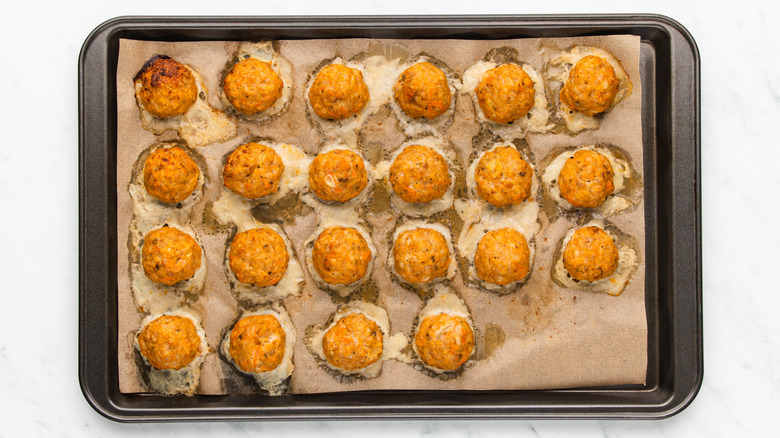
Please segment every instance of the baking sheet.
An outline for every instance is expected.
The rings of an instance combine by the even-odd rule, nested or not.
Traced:
[[[553,284],[547,271],[535,272],[519,293],[501,297],[462,287],[459,274],[453,284],[470,307],[481,338],[477,361],[460,378],[444,382],[425,376],[404,363],[386,362],[380,378],[343,385],[319,369],[299,338],[295,353],[296,370],[292,382],[292,392],[321,392],[370,389],[528,389],[644,383],[647,363],[647,339],[644,303],[644,267],[642,263],[621,297],[562,290]],[[641,104],[638,73],[639,37],[609,37],[545,40],[468,41],[384,40],[381,44],[399,44],[413,54],[424,51],[441,60],[460,74],[494,47],[505,45],[518,49],[521,59],[542,70],[544,54],[539,52],[542,42],[564,48],[576,41],[605,48],[618,57],[634,81],[634,94],[607,116],[600,129],[571,137],[564,135],[529,135],[528,141],[537,163],[553,148],[575,144],[612,143],[628,151],[635,169],[642,169],[640,112]],[[132,77],[147,59],[162,52],[194,67],[206,79],[212,105],[220,107],[215,92],[219,75],[235,49],[236,42],[163,43],[122,41],[117,72],[118,124],[117,194],[118,206],[117,234],[119,243],[126,239],[131,207],[126,186],[132,165],[141,152],[160,139],[141,129],[132,89]],[[285,116],[263,125],[242,124],[237,140],[197,149],[206,156],[211,182],[203,196],[206,201],[217,198],[221,157],[251,135],[270,136],[279,141],[297,144],[313,155],[322,143],[313,127],[304,119],[303,86],[308,75],[322,60],[339,54],[346,59],[369,49],[372,40],[280,41],[280,53],[295,65],[295,87],[293,103]],[[226,325],[236,317],[235,303],[227,287],[222,267],[226,235],[203,235],[209,274],[205,293],[195,308],[202,313],[209,343],[215,348]],[[120,244],[118,258],[119,298],[119,347],[120,391],[141,392],[132,352],[132,336],[140,322],[129,288],[127,247]],[[422,302],[416,295],[381,277],[385,271],[377,268],[379,291],[378,304],[389,311],[393,330],[408,332]],[[308,278],[303,296],[284,300],[301,335],[311,322],[323,323],[335,309],[335,303]],[[444,136],[464,148],[459,152],[459,162],[468,164],[472,136],[477,133],[469,97],[459,96],[456,121]],[[214,353],[206,359],[199,392],[205,394],[226,393],[225,381],[236,382],[231,370]],[[560,218],[550,225],[542,212],[542,230],[537,236],[537,269],[549,265],[540,261],[551,260],[554,246],[572,223]],[[621,230],[636,237],[644,254],[644,214],[642,205],[622,216],[610,218]],[[316,218],[307,215],[285,229],[295,243],[298,260],[303,262],[303,242],[316,226]],[[365,129],[365,141],[382,141],[392,147],[404,141],[400,133],[391,134],[394,123],[383,123],[381,129]],[[501,346],[491,352],[486,346],[485,337],[499,330],[507,336]],[[388,248],[379,248],[376,266],[382,266]],[[198,227],[204,203],[197,207],[192,218]],[[232,386],[231,390],[250,391],[254,388]],[[378,246],[384,239],[374,237]]]

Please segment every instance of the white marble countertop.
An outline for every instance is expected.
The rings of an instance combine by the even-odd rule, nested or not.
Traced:
[[[745,436],[775,433],[780,424],[780,317],[780,289],[772,274],[779,259],[778,204],[780,145],[775,132],[780,115],[780,65],[777,45],[780,35],[777,8],[756,0],[720,4],[659,0],[648,6],[620,1],[585,2],[568,0],[540,3],[498,0],[476,4],[436,0],[293,2],[136,1],[119,3],[74,0],[67,2],[14,1],[4,6],[0,43],[4,61],[0,73],[4,106],[0,107],[5,143],[0,149],[0,203],[3,207],[0,231],[0,271],[4,280],[0,310],[0,436],[236,436],[277,435],[288,436],[515,436],[522,433],[540,436]],[[702,62],[702,141],[705,375],[701,391],[690,407],[670,419],[659,421],[488,421],[292,422],[123,425],[109,421],[92,410],[80,393],[77,375],[78,275],[77,59],[82,42],[97,24],[118,15],[214,15],[562,13],[595,13],[600,12],[652,12],[670,16],[686,26],[698,43]]]

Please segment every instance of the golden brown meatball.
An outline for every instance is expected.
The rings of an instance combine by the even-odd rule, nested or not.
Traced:
[[[467,321],[461,317],[443,313],[427,317],[420,324],[415,336],[415,345],[421,360],[429,366],[444,370],[451,371],[455,370],[465,363],[471,355],[474,347],[474,334]]]
[[[520,204],[530,196],[533,177],[533,170],[517,150],[508,146],[496,148],[486,153],[480,160],[475,171],[476,188],[479,195],[488,202],[497,207],[503,207],[507,205]]]
[[[405,148],[396,158],[390,168],[389,180],[395,193],[406,202],[415,203],[425,203],[441,198],[445,194],[451,183],[451,179],[445,159],[442,155],[430,148],[418,145],[412,145]]]
[[[201,339],[194,324],[189,318],[171,315],[164,315],[148,323],[141,331],[137,338],[140,349],[140,353],[149,363],[152,367],[162,370],[169,369],[178,370],[190,364],[200,353]]]
[[[364,368],[378,361],[381,357],[383,349],[383,336],[382,332],[376,323],[361,313],[352,313],[340,319],[324,334],[322,342],[325,358],[331,365],[348,371]]]
[[[176,203],[184,200],[192,193],[197,186],[200,174],[200,169],[188,154],[181,147],[171,147],[167,148],[159,148],[152,152],[146,159],[143,170],[143,177],[144,185],[149,195],[163,202],[170,203]]]
[[[478,244],[474,261],[478,277],[484,281],[499,285],[504,285],[524,279],[529,274],[530,256],[530,250],[525,237],[515,229],[506,228],[492,231],[484,235]]]
[[[284,169],[284,165],[279,155],[270,147],[255,143],[248,143],[237,148],[228,158],[223,170],[223,178],[225,187],[237,194],[250,199],[258,199],[277,192]]]
[[[563,261],[565,269],[574,280],[595,281],[603,279],[613,274],[617,267],[619,259],[618,251],[614,241],[608,233],[599,227],[591,226],[575,230],[563,253]]]
[[[147,277],[154,282],[170,286],[193,277],[195,273],[201,264],[201,248],[192,236],[176,228],[166,226],[149,232],[144,238],[142,253],[142,264]]]
[[[271,228],[255,228],[236,234],[230,246],[229,255],[230,267],[239,282],[253,285],[260,288],[277,284],[282,278],[288,266],[289,256],[284,239]]]
[[[242,371],[250,373],[261,373],[273,370],[281,363],[285,352],[286,333],[275,316],[268,314],[253,315],[242,318],[234,326],[230,335],[230,354],[236,364]]]
[[[336,149],[329,152],[317,155],[309,166],[308,178],[311,189],[321,200],[328,201],[345,202],[359,195],[367,185],[367,172],[362,158],[355,153],[344,149]]]
[[[394,87],[394,96],[395,100],[405,113],[412,118],[424,117],[428,119],[432,119],[444,113],[449,109],[451,100],[451,92],[445,75],[439,68],[428,62],[422,62],[413,65],[405,70],[398,79]]]
[[[574,110],[590,116],[603,112],[610,108],[619,89],[619,81],[611,64],[603,58],[591,55],[580,59],[571,71],[568,79],[560,92],[560,100],[570,108]]]
[[[488,119],[501,124],[510,123],[527,114],[534,105],[535,90],[534,83],[528,74],[518,64],[505,64],[499,67],[489,70],[483,75],[475,90],[480,108]]]
[[[174,60],[164,56],[158,56],[148,61],[137,75],[134,81],[140,81],[141,87],[137,94],[140,103],[146,111],[159,118],[164,118],[184,114],[196,101],[198,94],[196,80],[189,68]]]
[[[360,70],[337,64],[332,64],[322,68],[315,78],[308,94],[312,108],[317,115],[323,119],[336,120],[344,119],[360,112],[370,99],[369,92]]]
[[[561,194],[570,204],[576,207],[585,208],[597,207],[603,203],[608,196],[614,192],[613,171],[611,164],[608,158],[598,152],[587,150],[579,150],[565,162],[560,171],[558,182]]]
[[[394,265],[396,272],[405,280],[410,283],[427,283],[441,277],[446,277],[450,261],[450,251],[445,237],[438,231],[428,228],[419,228],[401,232],[396,239],[393,247]]]
[[[315,240],[312,252],[313,264],[317,272],[324,281],[329,284],[352,284],[365,276],[372,254],[364,237],[355,228],[339,227],[332,227],[324,230]]]
[[[277,99],[281,97],[284,84],[282,80],[272,68],[269,63],[251,57],[242,60],[234,64],[224,80],[223,89],[226,97],[237,110],[247,115],[251,115],[265,110],[273,106]]]

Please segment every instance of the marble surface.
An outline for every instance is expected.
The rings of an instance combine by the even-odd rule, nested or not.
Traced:
[[[757,436],[769,434],[780,426],[780,317],[780,291],[775,280],[780,234],[777,228],[780,148],[776,133],[780,109],[780,59],[777,55],[778,28],[776,7],[762,1],[750,0],[713,6],[708,2],[657,1],[652,4],[620,1],[562,1],[538,3],[499,0],[477,4],[435,0],[292,2],[135,1],[119,3],[73,0],[69,2],[11,2],[4,6],[0,38],[4,62],[1,69],[3,145],[0,149],[0,272],[4,281],[0,311],[0,436],[262,436],[438,436],[473,437],[530,435],[543,436]],[[123,425],[106,420],[91,409],[80,393],[77,376],[78,259],[77,59],[82,42],[96,25],[117,15],[188,14],[219,15],[376,14],[436,14],[441,13],[551,13],[652,12],[671,16],[686,26],[698,42],[702,63],[702,175],[705,377],[701,391],[690,407],[678,415],[663,421],[483,421],[299,422]]]

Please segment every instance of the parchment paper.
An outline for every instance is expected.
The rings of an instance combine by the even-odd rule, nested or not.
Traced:
[[[575,223],[563,217],[548,217],[543,208],[540,214],[541,230],[536,236],[535,270],[520,291],[502,297],[466,287],[459,271],[452,283],[470,308],[478,333],[476,358],[460,377],[446,382],[423,374],[408,364],[387,360],[379,378],[342,384],[318,366],[302,341],[308,325],[324,323],[341,301],[316,288],[308,272],[302,296],[285,298],[284,303],[298,331],[290,393],[350,391],[374,389],[538,389],[645,383],[647,361],[647,335],[644,299],[644,201],[634,208],[608,220],[638,241],[640,264],[621,296],[563,289],[554,284],[549,273],[557,243]],[[196,149],[206,158],[208,178],[202,201],[194,208],[192,222],[203,238],[208,272],[205,291],[192,308],[200,313],[211,350],[204,364],[198,394],[257,393],[259,389],[222,360],[216,353],[226,328],[240,313],[230,290],[223,266],[228,233],[214,233],[203,225],[203,208],[220,194],[222,157],[252,136],[270,137],[277,141],[297,145],[314,156],[324,141],[305,117],[304,88],[310,73],[324,60],[339,56],[347,59],[377,47],[400,46],[412,55],[424,52],[440,60],[460,75],[493,48],[507,46],[518,50],[519,58],[541,72],[552,51],[575,44],[592,45],[608,50],[620,60],[635,85],[632,95],[607,114],[599,129],[574,136],[563,134],[530,134],[527,138],[539,178],[542,170],[538,165],[552,149],[565,146],[607,143],[624,148],[635,170],[642,171],[641,114],[641,83],[639,77],[639,36],[607,36],[578,38],[476,41],[472,40],[384,40],[354,39],[279,41],[279,52],[294,65],[293,100],[286,114],[263,124],[241,122],[237,139]],[[178,138],[172,130],[158,137],[142,129],[131,80],[148,59],[161,53],[190,65],[203,76],[209,91],[208,100],[213,107],[223,108],[217,95],[221,75],[235,52],[238,42],[156,42],[121,40],[117,72],[118,138],[117,165],[117,206],[119,339],[118,345],[120,392],[144,392],[133,351],[133,337],[142,318],[134,304],[128,271],[128,227],[133,214],[128,189],[132,168],[141,153],[158,141]],[[388,310],[393,332],[411,333],[413,321],[424,303],[418,295],[394,282],[385,267],[388,253],[387,233],[394,225],[394,216],[389,208],[370,208],[364,215],[378,250],[372,279],[379,293],[375,303]],[[459,164],[465,169],[472,153],[472,139],[479,134],[470,96],[458,95],[454,122],[442,135],[456,146]],[[390,110],[369,118],[360,136],[362,146],[380,144],[387,155],[405,140]],[[305,266],[303,243],[317,226],[317,218],[310,209],[301,209],[301,214],[284,224],[300,263]],[[375,154],[366,156],[374,165],[384,157]]]

